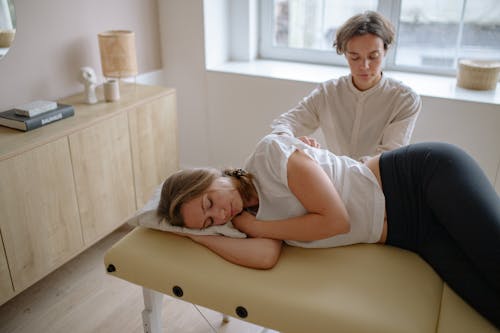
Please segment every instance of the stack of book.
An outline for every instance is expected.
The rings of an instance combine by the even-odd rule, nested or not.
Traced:
[[[28,131],[74,115],[74,108],[70,105],[62,104],[51,101],[46,101],[38,100],[14,108],[6,111],[0,112],[0,125],[24,131]]]

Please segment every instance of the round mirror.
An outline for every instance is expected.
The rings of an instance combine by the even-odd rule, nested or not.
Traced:
[[[2,58],[8,51],[14,39],[16,30],[16,18],[15,16],[13,0],[0,0],[0,58]]]

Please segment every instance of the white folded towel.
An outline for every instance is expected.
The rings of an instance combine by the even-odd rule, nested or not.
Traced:
[[[130,225],[135,226],[141,226],[153,229],[171,232],[185,233],[199,235],[222,235],[234,238],[246,238],[246,235],[235,228],[231,222],[229,222],[223,225],[212,226],[204,229],[192,229],[184,227],[174,226],[169,223],[164,219],[158,216],[156,212],[160,200],[162,184],[155,189],[155,191],[150,200],[131,218],[126,222]]]

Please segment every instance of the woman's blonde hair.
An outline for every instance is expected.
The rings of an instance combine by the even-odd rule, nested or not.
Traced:
[[[348,41],[353,37],[368,34],[376,35],[382,39],[384,46],[384,50],[387,50],[394,40],[395,30],[391,22],[377,12],[371,11],[366,11],[366,12],[356,15],[347,20],[336,32],[336,38],[332,46],[336,48],[337,55],[344,54],[346,51]]]
[[[167,178],[162,187],[161,196],[157,210],[157,214],[161,217],[166,219],[170,224],[178,226],[184,226],[184,221],[180,212],[181,206],[185,203],[205,193],[216,178],[223,177],[233,177],[236,188],[244,200],[249,200],[257,193],[252,182],[254,176],[241,169],[230,169],[220,170],[212,168],[196,168],[178,171]]]

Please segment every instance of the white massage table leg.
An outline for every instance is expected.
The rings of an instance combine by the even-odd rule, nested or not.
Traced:
[[[142,312],[142,314],[144,333],[162,333],[161,313],[162,315],[162,302],[163,294],[147,288],[143,287],[144,309]],[[226,314],[222,314],[223,318],[221,323],[225,324],[229,322],[229,318]],[[268,328],[262,328],[261,333],[265,333],[268,332]],[[205,319],[212,329],[214,329],[205,317]],[[199,313],[203,316],[201,312]]]
[[[153,290],[143,287],[144,309],[142,312],[143,326],[145,333],[161,333],[161,329],[162,327],[161,323],[162,303],[162,294]]]

